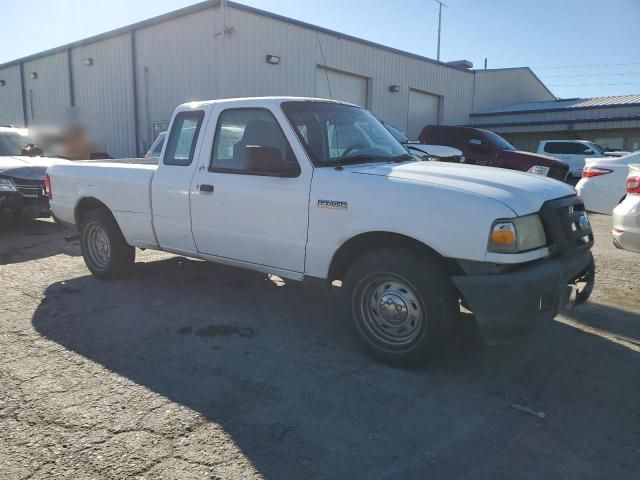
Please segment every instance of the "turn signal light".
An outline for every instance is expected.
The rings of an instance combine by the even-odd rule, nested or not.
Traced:
[[[491,236],[491,244],[494,246],[516,246],[516,234],[514,226],[512,223],[502,223],[494,226]]]
[[[587,178],[599,176],[604,175],[611,173],[612,173],[613,170],[605,168],[599,167],[590,167],[588,166],[583,169],[582,176],[582,178]]]
[[[626,183],[626,190],[628,194],[640,194],[640,176],[632,176],[627,178]]]

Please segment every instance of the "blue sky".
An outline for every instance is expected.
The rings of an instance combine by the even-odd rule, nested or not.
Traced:
[[[444,0],[448,6],[443,9],[442,60],[469,59],[479,68],[487,57],[489,68],[530,66],[558,97],[640,94],[640,0]],[[0,44],[0,63],[87,37],[195,3],[191,0],[23,0],[3,2],[2,28],[5,41]],[[404,50],[434,58],[436,54],[437,4],[431,0],[241,0],[242,3]]]

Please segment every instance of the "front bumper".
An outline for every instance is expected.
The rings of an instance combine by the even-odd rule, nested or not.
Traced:
[[[575,283],[579,278],[587,283],[575,299],[575,304],[585,302],[591,292],[594,282],[593,258],[590,250],[585,250],[574,255],[548,258],[534,262],[514,271],[495,274],[453,276],[452,280],[461,294],[466,304],[474,314],[481,333],[486,342],[492,343],[522,335],[540,322],[553,319],[570,302]]]
[[[47,197],[40,196],[36,198],[25,197],[18,192],[0,192],[0,214],[19,214],[21,213],[32,218],[49,217],[50,215],[50,209]]]

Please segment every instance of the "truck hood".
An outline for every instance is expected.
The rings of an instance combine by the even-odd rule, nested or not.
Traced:
[[[352,171],[359,174],[383,176],[390,178],[452,188],[494,199],[514,211],[517,216],[525,215],[539,211],[545,201],[575,194],[575,190],[571,186],[549,178],[527,173],[504,169],[463,164],[432,162],[414,162],[401,164],[373,164],[355,166]]]
[[[568,164],[553,157],[542,154],[513,150],[503,150],[499,152],[503,160],[507,160],[511,159],[516,160],[528,160],[532,166],[535,165],[540,165],[552,167],[564,166],[568,168]]]
[[[48,167],[58,163],[68,162],[66,160],[53,158],[41,157],[13,156],[0,157],[0,175],[8,176],[28,180],[43,180]]]

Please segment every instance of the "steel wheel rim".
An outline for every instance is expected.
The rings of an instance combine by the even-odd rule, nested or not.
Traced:
[[[364,329],[377,341],[395,347],[405,347],[413,343],[420,335],[426,322],[426,312],[423,305],[415,291],[408,281],[389,274],[385,274],[371,279],[364,287],[360,299],[360,308]]]
[[[107,268],[110,262],[111,254],[111,249],[109,237],[103,227],[97,223],[92,223],[86,228],[85,239],[85,244],[87,248],[87,254],[93,266],[100,270],[103,270]]]

